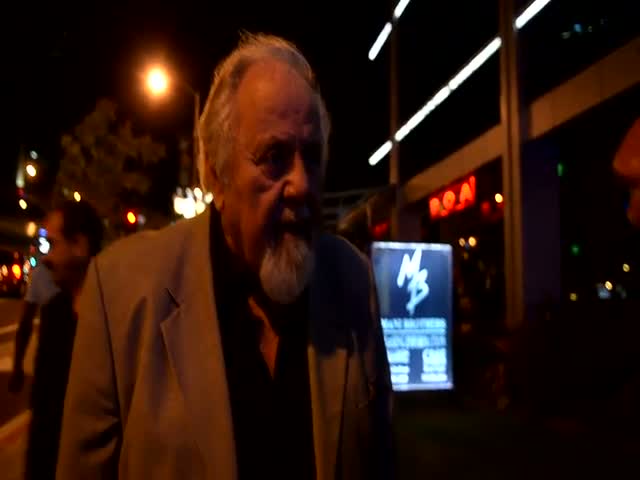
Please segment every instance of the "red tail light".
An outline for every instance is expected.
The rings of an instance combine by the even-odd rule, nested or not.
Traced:
[[[12,267],[12,272],[15,278],[19,280],[22,276],[22,271],[19,265],[18,264],[14,264]]]

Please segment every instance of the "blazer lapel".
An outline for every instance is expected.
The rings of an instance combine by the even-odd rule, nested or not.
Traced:
[[[316,462],[317,480],[332,480],[336,478],[335,474],[338,454],[346,378],[348,334],[342,327],[338,310],[340,302],[332,282],[332,275],[326,264],[319,261],[310,290],[310,344],[308,348],[309,372],[312,407],[314,447]]]
[[[205,461],[207,478],[236,479],[235,447],[233,437],[233,429],[222,347],[215,305],[209,243],[209,211],[192,220],[190,236],[186,236],[182,269],[171,281],[168,290],[177,306],[173,313],[162,323],[161,328],[170,363],[178,379],[195,438]]]

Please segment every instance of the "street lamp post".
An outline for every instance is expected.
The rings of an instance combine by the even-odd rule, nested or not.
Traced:
[[[197,186],[193,188],[178,188],[174,197],[174,210],[178,214],[188,218],[192,217],[204,211],[205,205],[210,203],[210,194],[203,194]],[[181,80],[178,83],[192,95],[194,109],[192,139],[192,157],[187,180],[191,185],[198,185],[199,181],[197,177],[197,160],[199,152],[199,134],[200,96],[198,92],[187,83]],[[170,81],[169,75],[165,69],[159,66],[155,66],[148,70],[146,77],[146,85],[148,90],[153,97],[158,97],[166,95],[169,89]],[[201,192],[198,196],[193,192]]]

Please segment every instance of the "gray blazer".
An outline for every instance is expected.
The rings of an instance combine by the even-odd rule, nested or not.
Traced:
[[[237,477],[231,415],[212,278],[209,242],[209,213],[156,232],[145,232],[120,241],[97,257],[90,267],[80,300],[77,332],[66,399],[57,474],[57,480],[92,479],[210,479],[233,480]],[[377,309],[375,289],[369,265],[345,240],[323,235],[317,250],[317,267],[310,289],[310,334],[308,350],[311,391],[314,447],[318,480],[392,478],[391,389],[387,359]]]

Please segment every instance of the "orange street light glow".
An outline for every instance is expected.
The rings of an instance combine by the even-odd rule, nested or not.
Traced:
[[[154,67],[147,72],[146,84],[148,89],[152,95],[156,96],[160,96],[165,94],[168,88],[169,80],[168,76],[165,70],[160,67]]]
[[[129,211],[126,216],[127,220],[130,224],[134,224],[136,221],[136,216],[133,212]]]

